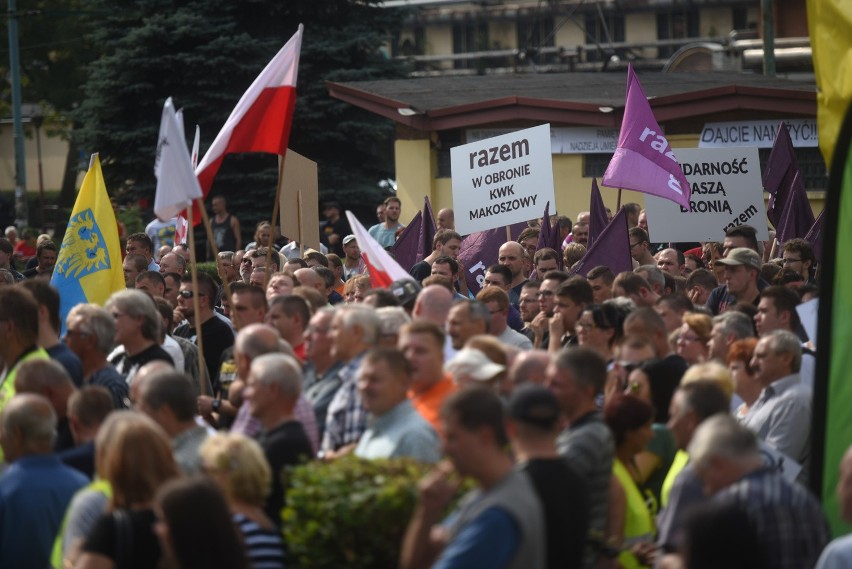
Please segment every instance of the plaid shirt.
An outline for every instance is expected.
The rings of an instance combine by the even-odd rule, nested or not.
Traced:
[[[797,483],[788,483],[780,473],[763,468],[748,474],[715,496],[715,500],[734,504],[745,512],[754,526],[763,548],[767,566],[779,569],[797,569],[813,567],[823,549],[830,539],[829,527],[819,504],[806,488]]]
[[[329,404],[326,419],[326,424],[321,446],[321,451],[335,451],[342,447],[359,441],[367,426],[368,411],[363,407],[357,387],[357,371],[366,353],[364,351],[345,364],[340,370],[341,385]]]

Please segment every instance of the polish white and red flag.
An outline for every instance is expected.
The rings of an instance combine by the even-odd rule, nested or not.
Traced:
[[[372,288],[388,288],[395,281],[403,279],[414,280],[408,272],[404,270],[390,254],[373,238],[359,221],[350,211],[346,211],[346,215],[359,247],[370,276]]]
[[[296,98],[296,86],[303,28],[300,23],[298,30],[269,63],[243,95],[197,167],[196,171],[204,196],[208,195],[214,178],[227,154],[254,152],[276,154],[283,157],[286,153],[291,127]]]

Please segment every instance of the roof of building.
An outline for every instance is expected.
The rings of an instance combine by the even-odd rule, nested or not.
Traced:
[[[343,83],[326,82],[331,96],[418,130],[429,131],[462,128],[515,120],[547,121],[552,123],[611,127],[620,125],[626,89],[626,73],[532,73],[455,77],[440,77]],[[637,73],[659,123],[693,117],[758,111],[765,115],[814,117],[816,113],[816,88],[814,84],[752,74],[731,72],[709,72],[705,73]]]

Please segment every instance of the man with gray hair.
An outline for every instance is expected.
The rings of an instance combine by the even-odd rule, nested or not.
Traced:
[[[697,474],[703,480],[707,493],[714,494],[713,501],[734,505],[744,512],[755,528],[767,567],[788,568],[813,567],[820,553],[830,538],[830,532],[819,503],[802,485],[788,482],[779,471],[766,467],[755,434],[728,415],[716,415],[703,422],[697,429],[689,446],[689,452]]]
[[[300,364],[291,356],[278,353],[261,355],[254,359],[251,364],[244,396],[252,415],[260,421],[263,429],[258,438],[272,472],[272,489],[264,510],[277,526],[281,524],[281,511],[284,506],[284,489],[282,481],[282,470],[288,466],[293,466],[313,455],[312,446],[301,424],[294,415],[294,409],[302,389],[302,374]]]
[[[107,360],[107,356],[113,348],[115,336],[115,321],[112,315],[105,309],[93,304],[78,304],[69,313],[66,319],[65,343],[80,359],[83,369],[83,385],[95,385],[104,387],[110,392],[116,409],[127,408],[128,385],[120,373]]]
[[[10,400],[0,416],[0,445],[10,466],[0,479],[0,567],[49,567],[51,550],[67,507],[75,493],[89,482],[84,475],[63,464],[53,452],[56,429],[56,416],[49,401],[40,395],[20,394]]]
[[[727,352],[734,341],[755,336],[752,320],[744,313],[737,311],[729,311],[713,317],[713,324],[710,337],[707,344],[710,358],[727,365]]]
[[[162,320],[154,302],[148,294],[135,289],[128,289],[113,293],[104,307],[113,315],[115,327],[115,344],[124,350],[115,350],[108,359],[113,364],[129,385],[138,369],[150,361],[162,360],[174,366],[171,356],[159,345]]]
[[[453,304],[448,316],[446,324],[447,332],[451,339],[453,349],[458,350],[463,348],[468,339],[476,335],[489,333],[490,314],[485,305],[480,302],[472,300],[459,300]]]
[[[15,393],[31,393],[43,396],[51,403],[57,420],[56,433],[54,440],[54,451],[60,452],[74,447],[74,442],[67,414],[68,401],[76,388],[66,370],[57,362],[53,360],[32,360],[22,364],[15,379]]]
[[[754,431],[759,439],[765,442],[803,467],[799,476],[800,481],[806,481],[809,460],[812,395],[810,388],[802,383],[799,374],[802,356],[800,340],[791,332],[779,330],[761,338],[755,348],[751,363],[757,381],[763,388],[760,395],[743,420],[743,425]]]
[[[662,270],[657,267],[658,266],[647,264],[649,265],[642,265],[633,270],[634,273],[643,277],[649,284],[652,288],[654,293],[661,296],[664,295],[665,283],[665,277]]]
[[[347,305],[339,308],[332,319],[330,333],[332,344],[332,355],[344,364],[338,373],[341,380],[341,385],[329,405],[326,418],[326,424],[321,447],[324,457],[339,456],[353,451],[367,427],[367,412],[362,403],[357,387],[357,372],[368,349],[377,345],[380,332],[380,323],[375,311],[368,307],[359,305]]]
[[[162,427],[171,439],[175,461],[185,474],[190,475],[201,472],[202,464],[199,449],[208,436],[206,428],[195,422],[196,398],[192,383],[188,376],[179,372],[172,371],[157,373],[145,381],[141,390],[138,409],[150,417]]]

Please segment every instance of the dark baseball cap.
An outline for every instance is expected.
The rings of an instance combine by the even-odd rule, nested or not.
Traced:
[[[543,386],[532,384],[526,384],[515,389],[509,401],[508,408],[509,417],[516,422],[532,425],[545,430],[551,430],[555,428],[559,421],[561,414],[561,407],[552,392]]]

